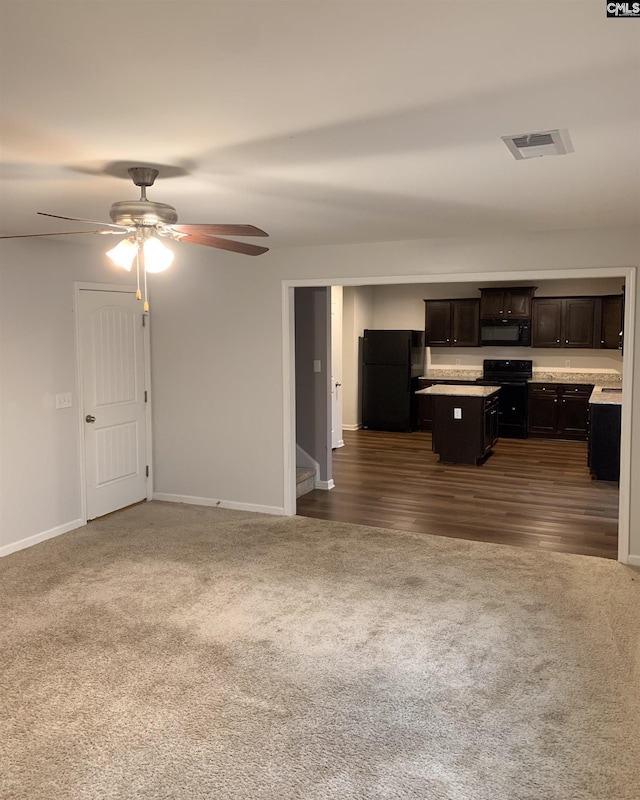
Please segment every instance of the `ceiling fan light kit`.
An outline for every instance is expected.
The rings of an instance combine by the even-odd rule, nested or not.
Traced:
[[[130,272],[138,250],[137,244],[131,239],[123,239],[115,247],[105,253],[111,260],[115,266],[120,267]]]
[[[258,255],[267,252],[269,248],[220,237],[229,236],[269,236],[266,232],[252,225],[240,224],[179,224],[176,209],[170,205],[148,200],[145,189],[153,185],[159,173],[157,169],[150,167],[131,167],[128,172],[134,184],[141,188],[140,200],[115,202],[110,209],[111,224],[88,219],[74,218],[39,212],[40,215],[103,226],[101,230],[63,232],[59,233],[0,236],[0,239],[19,238],[52,235],[107,234],[122,235],[126,237],[106,253],[115,266],[131,271],[135,258],[138,284],[136,297],[141,300],[140,277],[142,272],[144,283],[144,310],[148,311],[146,274],[164,271],[170,266],[175,254],[160,240],[164,238],[216,248],[248,255]]]

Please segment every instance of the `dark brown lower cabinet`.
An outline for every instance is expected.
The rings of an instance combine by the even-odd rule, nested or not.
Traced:
[[[418,395],[418,426],[419,430],[431,431],[433,419],[433,396],[427,395]],[[419,379],[418,384],[419,389],[427,388],[433,385],[433,381],[423,379]]]
[[[589,406],[590,424],[588,454],[588,465],[593,476],[596,480],[619,481],[620,469],[621,410],[621,405],[603,404],[593,404]]]
[[[488,455],[497,441],[498,413],[498,393],[486,397],[481,397],[442,395],[433,395],[434,404],[432,450],[439,455],[439,460],[443,462],[466,464],[480,464]]]
[[[593,389],[593,385],[575,384],[530,384],[528,399],[528,434],[533,437],[571,439],[586,441],[588,434],[588,401]]]

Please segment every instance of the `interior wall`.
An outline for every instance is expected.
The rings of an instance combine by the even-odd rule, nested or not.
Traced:
[[[282,289],[266,253],[257,260],[209,248],[183,246],[171,269],[154,277],[151,316],[151,367],[152,371],[154,459],[154,494],[160,498],[281,514],[283,507],[284,474],[282,462],[283,444]]]
[[[0,268],[0,555],[81,524],[81,510],[79,440],[79,402],[76,368],[74,304],[74,281],[106,283],[131,283],[131,276],[108,266],[101,250],[69,241],[36,239],[3,242]],[[55,395],[72,392],[72,408],[55,409]]]
[[[295,289],[295,313],[296,443],[319,464],[320,480],[325,481],[331,480],[330,380],[331,289],[327,287],[303,287]]]
[[[347,283],[370,286],[372,279],[392,275],[395,282],[421,283],[421,276],[432,275],[442,284],[456,275],[504,274],[509,280],[548,268],[550,279],[556,270],[634,266],[640,259],[640,234],[635,228],[603,231],[565,231],[486,238],[481,237],[273,250],[257,259],[185,245],[171,270],[151,278],[151,338],[155,492],[262,510],[284,509],[285,468],[283,464],[284,408],[283,280],[318,285]],[[80,505],[77,415],[50,407],[56,392],[75,390],[75,358],[72,317],[73,281],[128,282],[130,277],[103,266],[104,243],[91,236],[88,244],[69,244],[54,240],[11,240],[0,244],[2,279],[0,299],[1,375],[1,486],[2,545],[62,528],[78,519]],[[640,495],[633,495],[631,507],[631,553],[640,561]],[[640,425],[631,428],[631,485],[640,481]],[[635,374],[640,375],[640,326],[636,326],[633,354]],[[633,386],[632,416],[640,419],[640,379]]]
[[[358,287],[346,286],[343,293],[343,427],[350,430],[355,430],[361,426],[361,406],[360,383],[358,379],[360,359],[359,346],[359,340],[365,329],[374,327],[373,321],[374,293],[375,286]]]

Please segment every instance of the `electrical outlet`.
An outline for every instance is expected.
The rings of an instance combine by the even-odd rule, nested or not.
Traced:
[[[461,420],[462,418],[462,408],[458,407],[454,407],[453,412],[454,410],[454,419]]]
[[[55,405],[56,409],[59,409],[72,407],[72,395],[69,391],[69,393],[64,393],[56,394],[55,399]]]
[[[460,365],[461,364],[461,360],[462,359],[458,358],[457,357],[455,361],[456,365]]]
[[[571,362],[568,358],[566,361],[565,359],[565,366],[566,368],[570,368],[571,366]]]

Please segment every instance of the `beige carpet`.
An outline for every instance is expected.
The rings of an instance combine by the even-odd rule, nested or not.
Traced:
[[[640,572],[608,560],[561,555],[300,518],[280,518],[154,502],[126,510],[74,532],[0,560],[0,796],[5,800],[136,799],[297,800],[408,798],[432,800],[637,800],[639,793]]]

